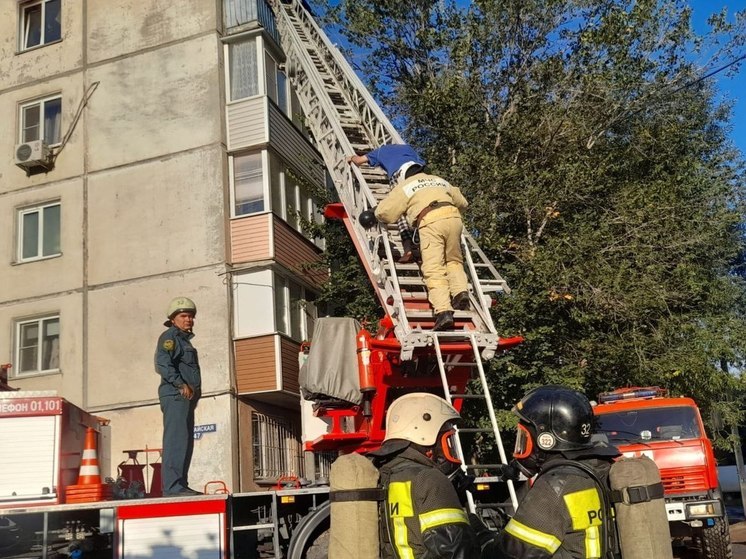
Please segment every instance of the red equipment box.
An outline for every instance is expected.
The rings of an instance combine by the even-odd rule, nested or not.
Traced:
[[[19,505],[47,505],[64,503],[65,487],[76,484],[88,426],[99,432],[100,423],[97,418],[51,392],[20,391],[16,392],[0,392],[0,479],[0,509],[15,507]]]

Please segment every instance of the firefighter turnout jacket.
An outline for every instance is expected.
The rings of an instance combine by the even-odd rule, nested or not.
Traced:
[[[559,559],[602,558],[607,551],[603,541],[604,499],[596,482],[585,472],[570,465],[561,465],[538,475],[533,484],[519,504],[516,513],[496,539],[488,547],[483,556],[499,559]],[[576,461],[591,467],[603,484],[608,484],[608,474],[611,464],[609,459],[587,458]],[[551,459],[543,465],[544,470],[552,463]],[[613,531],[613,526],[609,524],[607,528]]]
[[[440,217],[460,216],[459,210],[466,208],[469,204],[458,187],[454,187],[446,180],[434,175],[419,173],[408,178],[400,183],[378,204],[375,213],[378,220],[385,223],[393,223],[404,213],[410,226],[415,226],[420,213],[433,203],[449,204],[438,214],[444,214]]]
[[[463,509],[453,486],[446,475],[441,472],[432,461],[418,451],[411,448],[406,449],[380,468],[382,484],[387,494],[384,503],[385,513],[381,515],[381,554],[383,558],[414,559],[476,559],[481,555],[476,536]]]

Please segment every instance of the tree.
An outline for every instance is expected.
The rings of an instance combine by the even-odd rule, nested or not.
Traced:
[[[472,232],[512,285],[514,295],[502,300],[494,318],[501,334],[523,333],[527,342],[510,354],[491,362],[494,396],[507,409],[529,387],[552,382],[584,389],[589,396],[625,384],[658,384],[695,397],[705,410],[740,382],[719,369],[721,358],[733,364],[743,361],[745,337],[743,268],[744,163],[726,139],[729,105],[718,103],[711,84],[702,76],[744,52],[746,13],[731,21],[724,12],[711,18],[711,32],[697,37],[690,24],[690,10],[682,0],[478,0],[467,6],[449,1],[343,0],[325,12],[340,34],[348,40],[372,89],[412,143],[423,150],[433,169],[464,189],[472,203],[467,215]]]

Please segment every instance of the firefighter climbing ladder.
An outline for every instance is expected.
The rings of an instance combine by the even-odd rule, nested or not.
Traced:
[[[417,265],[396,263],[401,246],[396,224],[387,228],[381,225],[368,231],[357,222],[360,212],[376,205],[390,190],[384,171],[368,168],[360,169],[347,163],[347,158],[354,153],[363,153],[387,143],[403,143],[399,135],[345,59],[297,0],[286,1],[269,0],[277,19],[278,29],[286,56],[286,72],[296,91],[309,129],[330,173],[347,216],[345,220],[382,305],[393,322],[396,336],[400,343],[402,360],[411,359],[414,349],[432,344],[433,314],[427,300],[426,290]],[[506,283],[468,232],[462,239],[467,274],[471,288],[471,310],[455,312],[456,326],[462,333],[466,332],[481,350],[482,358],[490,359],[498,346],[498,337],[489,312],[493,295],[510,292]]]
[[[500,459],[502,464],[508,463],[497,421],[483,365],[479,357],[479,350],[476,338],[470,334],[469,339],[472,350],[471,355],[449,356],[449,362],[445,362],[440,343],[445,342],[454,337],[455,333],[449,332],[434,332],[433,339],[440,376],[442,381],[445,398],[451,404],[458,404],[468,399],[478,399],[483,400],[486,406],[490,423],[490,429],[484,429],[477,427],[457,427],[455,436],[457,448],[464,472],[477,471],[488,471],[496,468],[496,464],[469,464],[461,443],[461,434],[470,432],[475,433],[489,432],[494,436]],[[447,375],[448,367],[473,367],[478,374],[472,376],[479,380],[482,393],[453,393]],[[508,481],[507,484],[513,510],[517,510],[517,500],[513,481]],[[475,505],[471,492],[466,492],[470,509],[475,512]],[[471,358],[473,361],[462,361],[461,358]]]
[[[434,346],[446,398],[449,402],[479,397],[485,401],[496,442],[502,463],[507,461],[480,357],[490,359],[497,349],[498,337],[489,312],[493,295],[510,292],[507,284],[468,232],[462,238],[465,266],[471,289],[471,310],[455,312],[457,330],[450,332],[432,332],[434,320],[417,264],[401,264],[396,261],[402,252],[397,225],[367,230],[358,223],[360,212],[375,206],[388,192],[390,187],[385,173],[379,169],[350,166],[346,158],[355,153],[364,153],[386,143],[403,143],[399,135],[345,59],[298,1],[269,0],[277,19],[278,30],[286,57],[285,68],[298,96],[309,129],[330,173],[346,215],[345,221],[382,304],[394,324],[396,336],[400,343],[402,360],[410,359],[416,347]],[[453,366],[475,366],[482,388],[482,394],[451,394],[447,372]],[[462,361],[465,355],[448,355],[449,363],[444,362],[441,347],[451,342],[463,344],[468,339],[472,364]],[[464,461],[464,470],[488,471],[491,464],[466,465],[460,439],[457,435],[458,451]],[[510,496],[514,509],[517,505],[513,483],[509,483]],[[474,510],[473,498],[469,495],[470,508]],[[462,434],[470,430],[462,427]]]

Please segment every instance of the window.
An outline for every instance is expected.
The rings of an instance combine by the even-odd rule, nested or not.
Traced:
[[[20,119],[21,127],[20,143],[24,143],[43,139],[49,146],[59,144],[61,139],[61,126],[62,100],[60,96],[55,96],[21,105]]]
[[[59,202],[55,202],[44,205],[20,210],[18,215],[19,233],[18,261],[36,260],[53,256],[60,255],[60,214],[61,206]]]
[[[304,288],[295,282],[276,274],[274,283],[275,297],[275,310],[276,330],[298,341],[311,338],[318,313],[316,305],[316,294]]]
[[[303,475],[301,447],[297,428],[285,418],[275,417],[253,412],[252,417],[252,438],[254,473],[254,479],[275,480],[282,475]]]
[[[40,0],[19,4],[20,14],[19,20],[21,25],[20,50],[25,50],[53,42],[61,39],[61,0]]]
[[[59,341],[60,323],[59,316],[50,316],[31,320],[17,321],[16,326],[16,362],[19,366],[15,370],[17,375],[54,371],[59,369]]]
[[[245,42],[230,44],[228,47],[229,65],[230,99],[232,101],[258,95],[259,91],[258,82],[257,45],[255,39],[251,39]]]
[[[238,216],[261,212],[265,210],[262,151],[248,154],[233,156],[232,161],[233,165],[234,201],[234,215]]]

